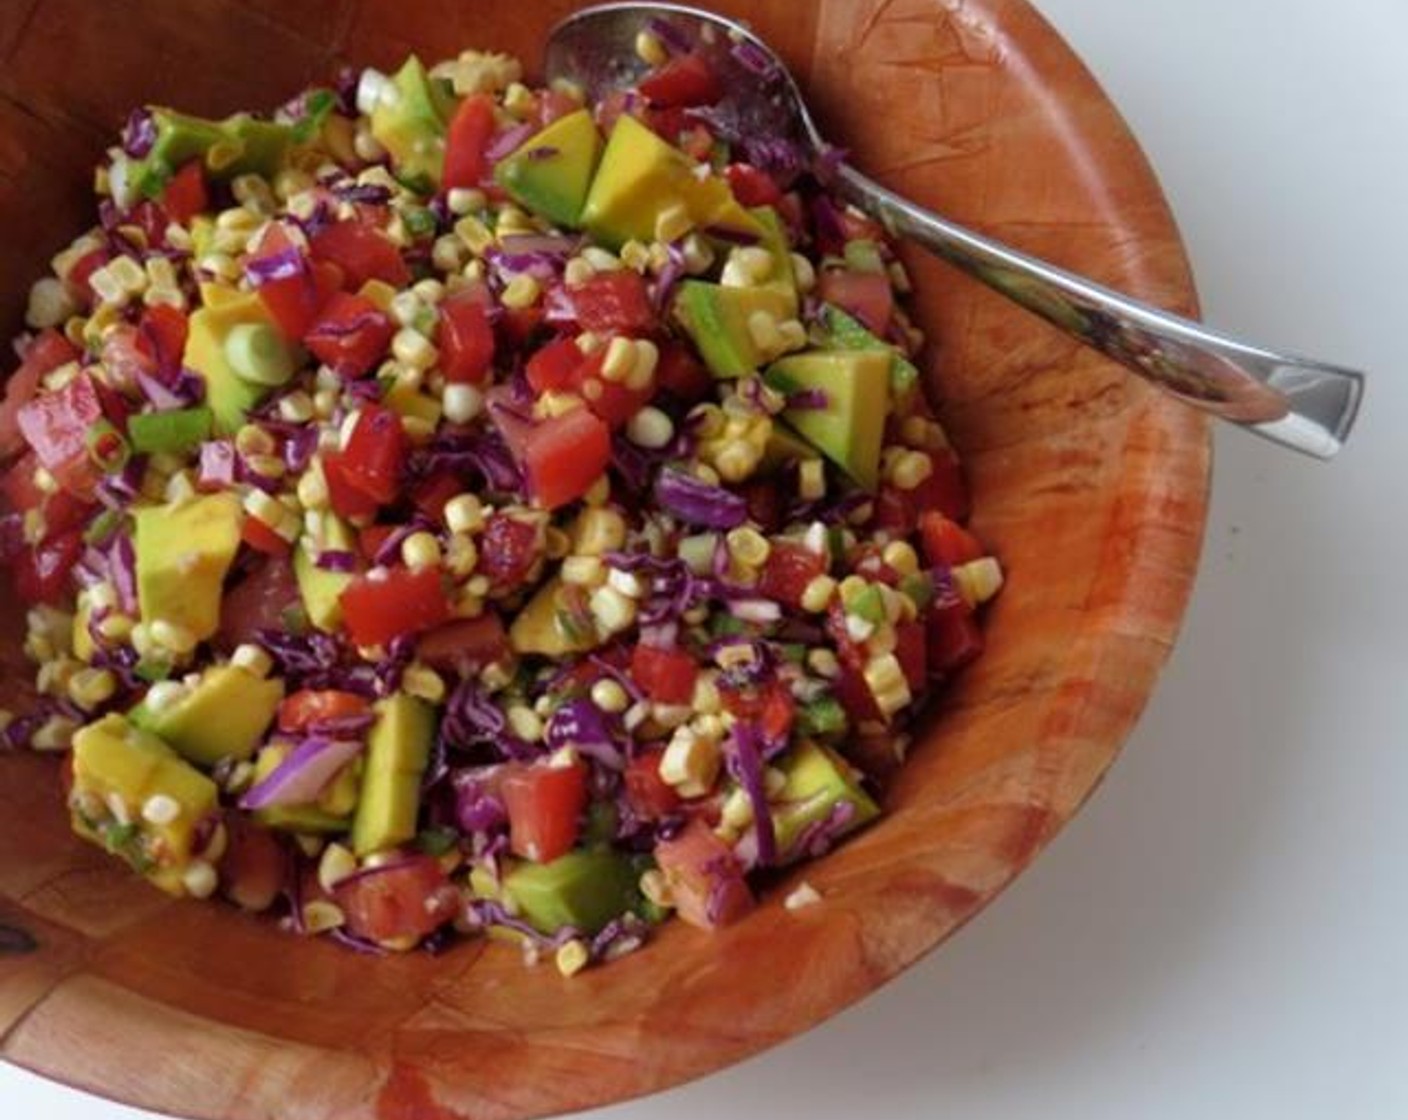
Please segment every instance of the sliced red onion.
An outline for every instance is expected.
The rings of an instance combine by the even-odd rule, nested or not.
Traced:
[[[121,140],[123,151],[129,156],[135,159],[142,159],[149,155],[159,137],[154,115],[145,107],[138,107],[131,112],[122,130]]]
[[[323,550],[317,554],[314,562],[316,567],[324,570],[341,573],[351,573],[356,570],[357,562],[356,554],[350,551],[342,550]]]
[[[756,730],[746,722],[738,722],[734,726],[725,746],[726,767],[747,795],[753,805],[758,866],[767,866],[775,863],[777,854],[774,827],[763,775],[764,765]]]
[[[240,807],[252,810],[276,806],[302,805],[314,802],[338,771],[363,750],[362,741],[310,737],[302,742],[265,778],[249,790],[241,799]]]
[[[308,275],[306,258],[296,247],[290,246],[274,254],[249,260],[245,266],[244,271],[252,286],[257,287],[265,283]]]
[[[493,138],[485,150],[485,157],[490,163],[495,163],[516,151],[530,137],[534,134],[536,127],[533,123],[523,123],[503,131]]]
[[[138,384],[148,401],[159,411],[163,411],[184,408],[187,402],[158,379],[140,370],[135,374]]]
[[[139,603],[136,575],[136,558],[134,545],[131,535],[127,533],[120,533],[114,539],[109,549],[108,571],[118,595],[119,604],[125,613],[136,613]]]
[[[671,649],[676,646],[678,639],[679,625],[677,621],[671,620],[648,625],[641,625],[639,632],[641,645],[659,649]]]
[[[232,487],[236,480],[237,455],[233,442],[228,440],[213,440],[202,443],[200,449],[197,485],[198,489],[216,491]]]

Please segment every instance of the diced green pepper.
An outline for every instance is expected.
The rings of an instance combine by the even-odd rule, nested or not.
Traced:
[[[210,408],[202,407],[155,412],[135,415],[128,419],[128,436],[133,448],[140,453],[183,453],[208,438],[212,431],[213,417]]]

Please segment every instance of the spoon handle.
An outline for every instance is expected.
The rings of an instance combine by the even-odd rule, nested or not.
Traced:
[[[1270,440],[1321,459],[1334,457],[1351,431],[1363,390],[1363,374],[1352,370],[1254,347],[1192,321],[1134,300],[949,221],[902,198],[845,164],[837,172],[839,186],[857,203],[882,219],[894,234],[912,239],[1037,315],[1183,401],[1245,427]]]

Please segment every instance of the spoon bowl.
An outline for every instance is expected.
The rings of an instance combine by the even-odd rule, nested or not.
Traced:
[[[706,112],[718,135],[740,148],[751,163],[787,176],[804,169],[833,182],[841,192],[883,221],[892,234],[910,237],[985,284],[1178,399],[1292,449],[1326,460],[1338,453],[1354,424],[1363,390],[1363,374],[1328,363],[1281,354],[1252,345],[1128,296],[964,227],[898,195],[853,168],[823,140],[794,78],[774,51],[746,25],[711,12],[680,5],[630,2],[600,5],[577,12],[554,28],[546,52],[547,75],[580,83],[593,98],[632,84],[647,67],[636,49],[638,35],[649,34],[670,54],[701,54],[719,77],[726,95]]]

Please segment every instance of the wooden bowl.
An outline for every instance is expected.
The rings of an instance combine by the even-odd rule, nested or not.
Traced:
[[[47,1076],[148,1108],[208,1118],[500,1120],[582,1108],[656,1090],[721,1067],[806,1029],[885,982],[975,914],[1041,850],[1096,785],[1144,704],[1184,613],[1203,530],[1210,456],[1205,421],[921,254],[910,253],[920,319],[933,336],[928,369],[976,487],[977,527],[1004,558],[1011,581],[989,617],[989,653],[953,687],[916,747],[881,822],[802,872],[826,900],[794,915],[781,906],[785,883],[746,921],[714,936],[674,923],[639,955],[565,981],[551,967],[526,971],[515,952],[471,942],[446,955],[367,960],[326,943],[297,940],[223,906],[170,902],[67,833],[53,758],[0,757],[0,1048],[6,1058]],[[1157,181],[1119,116],[1066,45],[1023,0],[835,0],[814,4],[729,0],[718,7],[750,18],[798,71],[830,136],[879,179],[968,223],[1141,297],[1191,314],[1195,302],[1187,262]],[[197,5],[158,0],[37,0],[0,6],[0,226],[6,331],[16,330],[28,279],[86,222],[91,165],[134,104],[157,100],[208,114],[276,104],[344,59],[389,66],[411,48],[437,58],[471,45],[509,50],[536,61],[544,32],[573,5],[565,0],[494,5],[457,0],[208,0]],[[19,613],[9,607],[3,680],[12,697],[28,674],[15,648]]]

